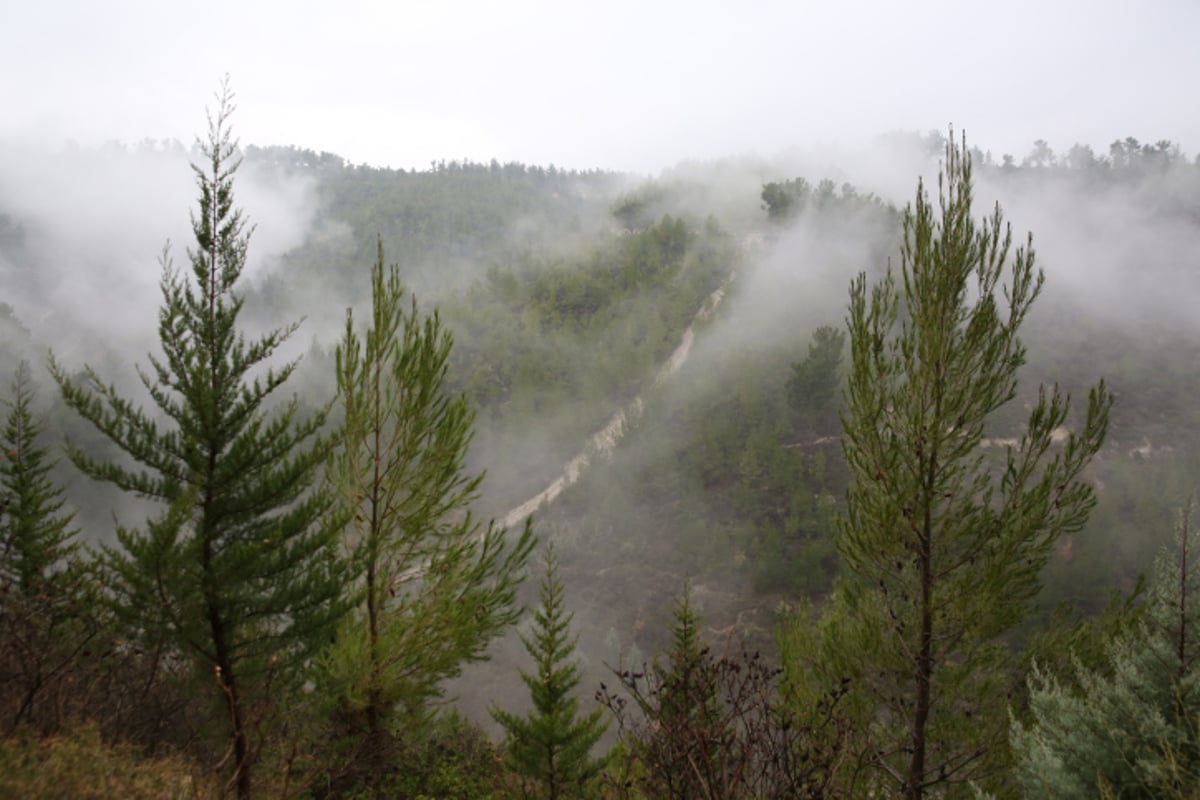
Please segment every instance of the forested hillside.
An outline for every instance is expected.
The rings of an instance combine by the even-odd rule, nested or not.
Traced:
[[[153,177],[197,163],[202,187],[191,231],[77,232],[0,177],[0,375],[12,376],[0,487],[3,497],[0,772],[28,763],[61,781],[80,780],[50,751],[143,764],[151,776],[109,791],[156,797],[155,779],[186,773],[197,796],[559,797],[565,780],[587,797],[902,797],[1031,796],[1054,762],[1056,692],[1083,693],[1119,668],[1136,638],[1176,624],[1182,641],[1193,601],[1171,589],[1193,580],[1194,523],[1176,521],[1196,490],[1200,379],[1194,300],[1200,290],[1200,164],[1170,143],[1118,139],[1104,156],[1078,144],[1059,156],[1042,140],[1023,159],[989,154],[934,134],[885,145],[913,178],[901,195],[850,163],[820,174],[783,161],[692,164],[649,178],[518,164],[441,162],[419,171],[376,169],[296,147],[235,147],[223,128],[198,151],[164,144],[71,155],[72,167],[136,172],[139,192],[176,191]],[[1144,732],[1134,769],[1101,777],[1117,796],[1195,796],[1195,700],[1179,689],[1169,742]],[[127,278],[121,261],[138,242],[180,236],[169,271],[146,252]],[[540,771],[528,748],[548,731],[563,734],[563,773]],[[491,525],[565,475],[562,491],[505,532]],[[574,657],[577,706],[552,703],[555,665]],[[116,307],[90,289],[98,273],[143,308]],[[1028,229],[1045,284],[1021,272]],[[739,770],[773,776],[771,785],[717,784]],[[1140,580],[1166,548],[1175,554],[1144,594]],[[905,550],[905,524],[925,512],[924,539]],[[933,530],[948,537],[953,564],[932,557]],[[598,706],[611,728],[566,724]],[[293,212],[287,236],[266,234],[275,212]],[[1092,779],[1057,775],[1046,785],[1093,788]],[[1193,681],[1191,651],[1179,645],[1180,680]],[[602,448],[590,438],[624,412]],[[46,785],[12,783],[17,794],[44,794]],[[904,484],[917,462],[930,479]]]

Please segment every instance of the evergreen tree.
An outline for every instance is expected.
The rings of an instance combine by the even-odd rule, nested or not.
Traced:
[[[822,433],[836,425],[837,419],[836,411],[840,379],[839,371],[846,336],[845,332],[831,326],[822,326],[815,331],[807,356],[803,361],[792,364],[792,373],[786,385],[789,403],[801,413],[804,423]]]
[[[491,711],[492,717],[506,729],[507,767],[541,790],[532,793],[526,783],[526,795],[557,800],[569,796],[583,796],[586,786],[603,768],[603,760],[592,759],[589,753],[608,726],[601,721],[603,709],[597,709],[587,716],[579,716],[578,699],[570,695],[581,681],[580,669],[572,660],[577,640],[569,631],[573,615],[564,608],[564,590],[557,571],[557,560],[548,546],[544,557],[545,573],[541,585],[541,606],[535,613],[532,633],[521,640],[536,666],[536,674],[522,672],[522,678],[530,690],[534,708],[523,718],[496,708]]]
[[[28,363],[22,361],[17,368],[12,387],[12,400],[6,401],[9,411],[0,441],[0,490],[3,516],[0,525],[3,538],[0,580],[29,598],[50,590],[48,586],[78,550],[74,540],[78,532],[71,525],[74,514],[62,513],[64,503],[61,490],[48,476],[54,465],[38,441],[42,433],[42,425],[33,414],[34,389],[31,383]]]
[[[692,600],[691,585],[689,580],[674,603],[671,647],[666,665],[656,659],[653,669],[662,685],[658,714],[672,724],[688,728],[707,729],[716,715],[718,702],[715,690],[702,680],[702,673],[708,650],[701,642],[700,633],[702,618]]]
[[[119,548],[106,551],[120,613],[133,630],[167,643],[193,664],[217,694],[239,797],[250,797],[254,753],[249,730],[257,724],[268,676],[276,686],[331,638],[333,623],[341,616],[343,582],[333,558],[333,542],[340,523],[332,496],[313,487],[330,448],[319,436],[325,413],[303,417],[295,397],[269,412],[267,403],[295,370],[295,361],[271,368],[269,361],[295,325],[247,341],[236,325],[244,301],[233,289],[245,264],[249,235],[242,213],[234,207],[233,178],[240,162],[229,128],[234,98],[226,79],[202,149],[204,165],[193,165],[200,193],[198,211],[191,219],[196,248],[188,250],[193,279],[180,275],[164,251],[159,333],[162,354],[138,375],[157,408],[157,415],[138,408],[89,368],[84,379],[71,378],[52,359],[51,368],[65,401],[138,465],[100,460],[72,445],[67,448],[72,461],[87,475],[163,505],[143,529],[118,529]]]
[[[415,299],[408,303],[396,267],[385,270],[381,242],[373,270],[370,326],[361,338],[350,314],[336,358],[342,425],[341,442],[328,475],[353,515],[341,536],[342,548],[361,576],[357,608],[344,622],[326,662],[342,702],[341,719],[352,735],[361,738],[361,757],[371,782],[381,778],[386,756],[401,729],[418,722],[446,679],[458,675],[465,663],[486,658],[486,645],[520,617],[514,597],[534,542],[529,522],[512,542],[503,528],[481,522],[469,511],[483,476],[467,476],[464,466],[475,417],[466,398],[444,389],[452,340],[436,315],[420,316]]]
[[[843,452],[854,477],[845,514],[835,525],[835,541],[847,571],[827,625],[818,625],[819,672],[826,687],[846,680],[851,692],[846,706],[857,711],[862,782],[855,791],[892,792],[907,799],[966,792],[967,782],[994,779],[1005,760],[1005,699],[1019,665],[1002,637],[1027,615],[1044,566],[1060,533],[1080,530],[1094,502],[1093,492],[1077,477],[1103,442],[1111,399],[1102,385],[1092,390],[1083,429],[1056,446],[1054,433],[1067,422],[1070,400],[1056,389],[1040,391],[1019,444],[1008,448],[999,464],[989,463],[980,444],[988,417],[1015,396],[1017,371],[1026,359],[1018,331],[1043,284],[1031,246],[1017,249],[1008,269],[1012,236],[998,209],[979,226],[972,218],[971,164],[964,140],[961,148],[950,141],[939,182],[940,212],[936,216],[922,183],[904,216],[899,286],[891,270],[868,292],[864,274],[852,283],[849,316],[851,363],[844,416]]]
[[[60,695],[57,702],[52,695],[70,693],[83,655],[99,630],[92,601],[92,576],[79,555],[72,513],[65,513],[61,489],[49,477],[55,465],[40,442],[42,424],[32,411],[35,395],[27,363],[21,361],[15,373],[5,426],[0,431],[0,688],[0,713],[7,730],[27,723],[47,732],[54,729],[67,711]]]
[[[1112,638],[1107,649],[1108,662],[1106,670],[1090,670],[1075,661],[1076,691],[1036,665],[1029,682],[1032,720],[1029,724],[1013,721],[1012,738],[1018,778],[1026,797],[1035,798],[1194,798],[1200,779],[1200,635],[1200,534],[1190,523],[1195,504],[1190,503],[1181,514],[1175,553],[1162,555],[1157,564],[1144,621],[1132,631]]]

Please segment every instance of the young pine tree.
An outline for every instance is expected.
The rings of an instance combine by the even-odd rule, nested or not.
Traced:
[[[826,623],[818,623],[819,670],[826,687],[847,680],[847,708],[859,711],[857,755],[864,766],[854,792],[884,792],[911,799],[969,793],[967,782],[994,780],[1006,763],[1007,696],[1020,665],[1002,637],[1027,615],[1044,566],[1060,533],[1080,530],[1095,500],[1091,488],[1077,479],[1103,441],[1111,398],[1102,385],[1092,390],[1083,429],[1056,446],[1054,433],[1068,421],[1069,399],[1055,390],[1041,392],[1018,444],[1008,448],[1001,465],[988,464],[980,441],[990,415],[1015,396],[1017,371],[1026,359],[1018,331],[1043,284],[1030,247],[1017,249],[1009,267],[1011,231],[1004,227],[999,208],[980,225],[973,220],[971,162],[964,143],[949,142],[939,184],[940,206],[936,214],[922,184],[904,216],[899,286],[891,271],[868,293],[864,275],[852,283],[849,316],[851,363],[843,422],[843,451],[854,478],[834,539],[847,571]]]
[[[193,165],[201,195],[192,222],[196,247],[188,249],[192,279],[178,273],[164,253],[159,335],[163,357],[150,357],[150,371],[138,371],[158,413],[139,409],[89,369],[83,381],[71,378],[52,360],[51,369],[66,402],[138,465],[105,462],[69,445],[70,459],[87,475],[161,504],[162,510],[141,529],[118,529],[119,548],[107,551],[119,612],[134,631],[168,644],[178,656],[191,662],[221,708],[215,723],[229,747],[238,797],[249,798],[254,755],[250,727],[262,721],[266,685],[281,685],[332,636],[332,626],[342,613],[343,582],[333,558],[335,535],[341,523],[331,496],[313,487],[330,448],[318,435],[325,414],[302,418],[296,397],[269,412],[268,404],[295,369],[295,361],[271,368],[267,363],[294,325],[248,342],[236,326],[243,299],[233,290],[245,264],[249,236],[242,213],[234,207],[233,178],[240,162],[229,125],[234,99],[226,80],[219,93],[216,113],[210,117],[203,165]]]
[[[402,731],[420,721],[441,691],[443,680],[458,675],[465,663],[485,658],[487,645],[520,617],[514,597],[534,542],[528,520],[519,536],[510,541],[505,529],[480,522],[469,510],[483,476],[464,473],[474,416],[465,396],[451,394],[444,388],[452,339],[436,315],[421,317],[415,301],[406,299],[396,267],[386,270],[381,243],[372,273],[371,323],[361,337],[349,315],[344,338],[337,351],[337,375],[343,431],[328,476],[353,515],[341,535],[341,547],[360,575],[358,605],[340,627],[326,664],[340,696],[342,724],[357,741],[359,765],[369,782],[377,782],[387,768],[387,755]]]
[[[55,464],[49,460],[47,450],[38,443],[43,427],[33,413],[34,394],[28,364],[21,361],[14,377],[11,400],[6,403],[9,410],[0,439],[0,529],[2,557],[0,579],[23,595],[31,598],[54,589],[52,585],[77,551],[75,540],[78,531],[71,526],[73,514],[63,514],[62,490],[48,477]]]
[[[520,673],[531,694],[533,709],[523,718],[496,708],[491,711],[492,717],[506,729],[507,767],[526,780],[526,796],[556,800],[568,797],[583,797],[588,784],[603,768],[604,760],[591,758],[590,752],[607,727],[601,720],[603,709],[597,709],[587,716],[579,716],[577,697],[571,696],[581,679],[579,668],[572,660],[576,643],[569,630],[573,615],[565,610],[563,588],[552,549],[548,546],[544,558],[545,573],[541,585],[541,607],[535,612],[533,629],[528,637],[522,636],[523,644],[536,665],[536,673]]]
[[[662,685],[658,712],[668,727],[707,729],[717,715],[717,691],[702,678],[706,660],[710,660],[710,652],[700,639],[702,618],[692,599],[690,580],[675,600],[671,636],[671,647],[666,665],[656,659],[653,671]]]
[[[792,364],[792,373],[786,384],[787,397],[790,405],[797,410],[805,427],[818,434],[825,434],[836,429],[838,389],[841,379],[839,372],[846,335],[844,331],[830,326],[822,326],[815,331],[805,360]]]
[[[61,722],[60,715],[71,705],[62,701],[61,694],[79,694],[68,685],[75,679],[90,644],[99,632],[93,601],[92,576],[78,556],[77,531],[72,525],[73,514],[63,512],[62,490],[49,477],[55,464],[39,441],[43,427],[33,411],[35,396],[27,363],[21,361],[15,373],[5,424],[0,431],[0,688],[0,730],[11,730],[20,725],[32,725],[43,731],[51,731]]]

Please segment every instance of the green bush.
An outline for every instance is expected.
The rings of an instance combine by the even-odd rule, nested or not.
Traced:
[[[412,731],[398,743],[387,775],[380,775],[372,788],[362,779],[351,785],[336,781],[323,791],[314,792],[317,798],[356,800],[383,798],[390,800],[502,800],[517,796],[509,791],[500,751],[477,725],[453,711],[432,718],[421,730]]]

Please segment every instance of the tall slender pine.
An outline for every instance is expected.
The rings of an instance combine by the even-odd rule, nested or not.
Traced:
[[[469,510],[484,476],[467,474],[465,463],[475,416],[465,396],[445,389],[452,340],[436,313],[422,316],[414,299],[405,294],[396,268],[385,268],[382,243],[373,269],[370,325],[360,334],[349,314],[344,338],[337,350],[337,376],[343,429],[328,476],[353,514],[342,535],[342,553],[358,569],[358,604],[342,625],[325,662],[340,694],[342,722],[358,745],[358,765],[368,783],[379,784],[398,734],[426,714],[446,679],[458,675],[464,664],[485,658],[487,645],[520,617],[515,592],[534,542],[528,520],[518,536],[509,536],[505,529],[478,519]]]
[[[240,162],[229,126],[234,94],[224,81],[202,150],[204,163],[193,167],[200,192],[199,208],[191,220],[196,245],[188,250],[192,279],[180,275],[164,252],[159,334],[162,355],[138,373],[157,409],[151,414],[133,404],[89,368],[83,381],[72,378],[52,359],[51,368],[65,401],[138,465],[102,461],[69,445],[70,459],[87,475],[161,504],[162,510],[141,529],[119,529],[119,548],[108,551],[119,609],[128,623],[146,636],[160,636],[201,670],[219,698],[239,797],[250,797],[254,754],[250,733],[268,675],[282,679],[332,637],[331,628],[344,609],[339,599],[343,588],[332,548],[340,521],[330,495],[313,487],[330,447],[319,435],[325,413],[302,417],[295,397],[268,411],[268,403],[293,372],[295,361],[271,368],[268,362],[296,325],[248,341],[236,326],[243,302],[234,289],[245,264],[250,232],[234,203],[233,178]]]
[[[1019,669],[1003,637],[1029,612],[1042,570],[1060,533],[1080,530],[1095,500],[1091,487],[1078,478],[1103,441],[1112,398],[1102,384],[1092,390],[1081,426],[1058,445],[1058,429],[1068,423],[1069,399],[1056,388],[1041,391],[1018,443],[1007,448],[999,464],[989,461],[981,444],[990,415],[1014,397],[1025,350],[1017,334],[1043,284],[1030,245],[1011,252],[1012,236],[998,208],[979,225],[973,218],[971,160],[965,145],[948,142],[936,212],[922,183],[905,215],[899,282],[891,273],[868,291],[864,275],[852,283],[849,316],[851,363],[844,416],[843,452],[854,478],[834,539],[848,572],[823,635],[829,681],[849,680],[849,706],[863,709],[858,756],[874,769],[857,773],[866,781],[855,792],[884,791],[912,800],[930,796],[969,796],[969,782],[992,780],[1005,762],[1005,695]]]

